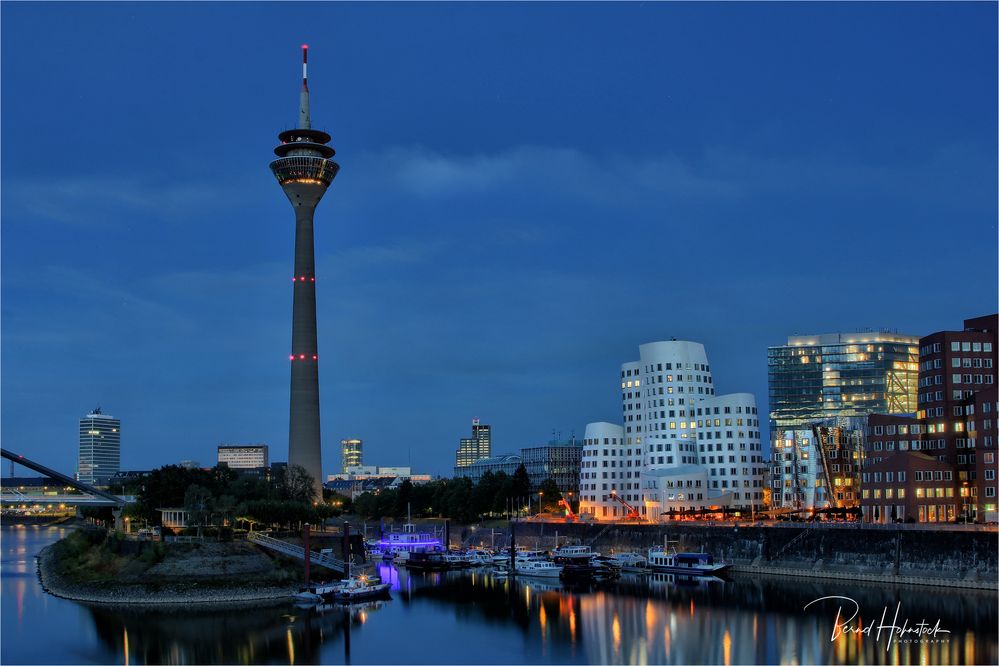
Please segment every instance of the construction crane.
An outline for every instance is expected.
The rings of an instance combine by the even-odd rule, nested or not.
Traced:
[[[627,511],[627,513],[624,518],[626,520],[641,521],[642,518],[637,510],[626,501],[616,494],[616,490],[612,490],[610,495],[604,496],[603,501],[613,500],[621,504]]]
[[[562,496],[559,500],[557,504],[558,506],[562,506],[565,508],[566,514],[565,518],[566,522],[578,522],[578,517],[572,510],[570,503]]]

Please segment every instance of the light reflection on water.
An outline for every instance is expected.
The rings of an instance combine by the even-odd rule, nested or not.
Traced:
[[[738,578],[734,581],[678,579],[664,574],[647,579],[626,576],[616,583],[567,589],[552,581],[499,579],[482,572],[412,574],[381,564],[377,573],[391,585],[393,600],[363,606],[300,608],[293,605],[232,609],[184,607],[167,609],[113,608],[77,604],[44,594],[35,576],[33,554],[62,535],[62,530],[2,528],[2,663],[285,663],[597,663],[834,664],[995,663],[997,656],[997,610],[994,595],[946,590],[899,589],[822,581]],[[852,633],[830,640],[836,604],[802,610],[807,602],[826,595],[849,595],[860,603],[862,627],[879,618],[883,607],[902,602],[902,615],[914,622],[939,619],[952,632],[945,643],[892,643]],[[46,641],[38,644],[39,629],[45,627]]]

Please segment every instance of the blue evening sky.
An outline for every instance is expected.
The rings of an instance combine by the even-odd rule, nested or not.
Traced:
[[[583,431],[588,421],[619,421],[618,365],[637,358],[639,343],[674,337],[704,342],[719,392],[751,391],[767,413],[766,349],[790,335],[883,326],[918,335],[962,327],[962,319],[996,311],[997,127],[996,3],[623,4],[7,3],[2,16],[2,445],[65,471],[75,470],[79,418],[96,405],[122,420],[122,468],[143,469],[191,458],[211,465],[218,443],[267,442],[275,460],[286,460],[293,226],[292,209],[268,170],[277,133],[296,122],[300,43],[309,43],[314,124],[331,132],[342,170],[316,214],[324,472],[337,471],[341,437],[362,437],[367,462],[445,474],[473,416],[493,425],[496,453]]]

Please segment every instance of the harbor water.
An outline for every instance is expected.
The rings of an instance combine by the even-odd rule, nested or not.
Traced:
[[[666,574],[630,577],[586,587],[563,587],[556,581],[498,578],[481,570],[419,574],[382,565],[379,574],[392,585],[391,600],[362,605],[302,608],[291,604],[234,609],[190,606],[168,608],[91,606],[57,598],[43,591],[36,573],[35,554],[65,534],[63,527],[3,526],[2,537],[0,660],[3,664],[135,664],[158,663],[548,664],[552,663],[873,664],[996,663],[999,615],[995,593],[941,588],[896,587],[840,581],[733,576],[731,580],[678,579]]]

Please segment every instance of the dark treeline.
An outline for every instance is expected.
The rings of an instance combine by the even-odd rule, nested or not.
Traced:
[[[398,489],[385,489],[375,492],[365,492],[353,500],[352,512],[367,519],[386,517],[401,518],[407,516],[407,504],[413,517],[446,517],[461,522],[472,522],[487,517],[505,516],[509,512],[521,512],[529,503],[534,512],[556,510],[561,494],[555,482],[547,478],[536,492],[532,492],[530,480],[525,467],[520,465],[514,474],[486,472],[477,484],[466,478],[444,479],[416,486],[406,479]]]
[[[130,485],[113,488],[117,492],[136,495],[136,502],[127,506],[124,514],[134,524],[159,525],[161,520],[160,508],[183,509],[188,512],[187,525],[199,531],[202,527],[291,525],[307,522],[318,523],[326,518],[338,515],[349,506],[349,500],[337,496],[321,501],[315,495],[312,479],[304,469],[294,465],[280,470],[270,477],[242,475],[226,466],[219,466],[209,469],[194,469],[172,465],[159,468]],[[94,515],[106,521],[110,516]]]

